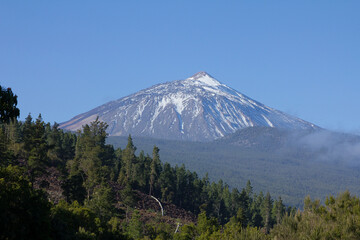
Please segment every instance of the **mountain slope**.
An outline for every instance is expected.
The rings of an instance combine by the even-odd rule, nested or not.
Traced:
[[[130,134],[134,136],[144,136],[157,138],[198,141],[210,141],[224,136],[237,130],[247,127],[259,126],[276,127],[290,129],[309,129],[317,127],[307,122],[266,106],[252,99],[221,83],[205,72],[199,72],[190,78],[156,85],[123,98],[107,103],[88,112],[81,114],[66,122],[62,123],[59,127],[73,131],[79,129],[83,125],[92,121],[98,116],[100,120],[109,123],[108,133],[113,136],[122,136]]]
[[[207,172],[213,182],[222,179],[232,187],[242,188],[249,179],[252,183],[255,192],[268,191],[276,198],[280,195],[285,203],[294,206],[302,206],[304,197],[309,194],[314,198],[324,199],[330,194],[336,195],[348,189],[355,194],[360,194],[360,187],[358,183],[360,175],[360,137],[352,135],[332,132],[324,130],[317,131],[299,130],[299,131],[265,127],[249,127],[212,142],[194,142],[154,139],[142,137],[134,137],[133,139],[138,151],[142,150],[151,155],[154,144],[160,148],[160,157],[162,161],[177,165],[185,164],[187,168],[203,177]],[[127,137],[112,136],[108,138],[107,142],[123,149],[127,143]]]

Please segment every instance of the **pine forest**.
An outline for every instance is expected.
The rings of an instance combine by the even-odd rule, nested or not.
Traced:
[[[171,166],[168,162],[161,162],[161,149],[154,145],[152,155],[146,154],[140,149],[138,156],[131,136],[129,135],[126,147],[122,149],[106,144],[107,132],[107,124],[97,119],[76,132],[71,132],[60,129],[58,124],[45,123],[40,115],[35,119],[29,114],[25,121],[18,121],[17,97],[10,88],[1,87],[0,108],[0,239],[179,239],[348,239],[360,239],[360,199],[347,191],[337,196],[329,195],[324,204],[310,196],[304,196],[304,207],[300,209],[285,205],[280,197],[274,199],[269,192],[254,192],[250,180],[242,189],[230,188],[224,181],[212,182],[207,175],[201,176],[182,165]]]

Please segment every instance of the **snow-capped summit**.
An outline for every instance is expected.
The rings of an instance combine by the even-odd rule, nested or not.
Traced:
[[[199,71],[201,72],[196,73],[192,76],[189,78],[187,79],[198,79],[203,77],[207,77],[212,78],[208,73],[204,71]]]
[[[189,81],[193,81],[195,83],[199,83],[212,86],[217,86],[221,85],[221,83],[207,73],[205,72],[198,72],[191,77],[185,80]]]
[[[107,122],[109,126],[108,131],[110,135],[123,135],[146,136],[158,138],[200,141],[210,141],[246,127],[261,126],[275,127],[291,129],[308,129],[317,127],[310,123],[266,106],[252,99],[221,83],[205,72],[200,72],[186,79],[156,85],[133,94],[105,104],[85,113],[81,114],[66,122],[59,127],[70,130],[75,130],[92,121],[98,116],[100,120]]]

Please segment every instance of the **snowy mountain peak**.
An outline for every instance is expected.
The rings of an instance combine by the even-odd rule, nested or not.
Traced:
[[[190,81],[192,81],[196,83],[199,83],[205,85],[213,86],[213,87],[221,85],[222,84],[206,72],[202,71],[195,74],[191,77],[185,80]]]
[[[208,77],[212,78],[208,73],[204,71],[201,71],[197,73],[190,77],[190,78],[197,79],[204,77]]]
[[[317,127],[310,123],[266,106],[221,83],[205,72],[200,72],[184,80],[180,80],[159,84],[130,95],[100,106],[88,112],[79,115],[66,122],[62,123],[60,127],[68,130],[75,131],[99,117],[100,120],[106,122],[109,126],[107,130],[109,134],[115,136],[132,134],[134,136],[144,136],[157,138],[199,141],[210,141],[224,136],[246,127],[262,126],[292,129],[313,129]]]

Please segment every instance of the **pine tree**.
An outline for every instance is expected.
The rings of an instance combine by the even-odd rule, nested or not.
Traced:
[[[175,174],[169,163],[165,163],[163,167],[163,170],[160,175],[159,179],[161,191],[161,197],[162,201],[167,202],[172,202],[175,195]]]
[[[140,190],[144,192],[146,192],[148,188],[149,180],[149,169],[145,155],[143,149],[140,153],[138,158],[136,158],[136,163],[135,163],[133,168],[134,172],[134,178],[136,182],[136,187]]]
[[[75,151],[77,139],[76,134],[70,133],[71,132],[66,132],[62,134],[61,142],[61,146],[60,159],[62,159],[62,161],[66,162],[74,158],[75,156]]]
[[[118,181],[123,185],[125,185],[128,183],[132,184],[133,170],[133,162],[134,164],[136,158],[135,154],[136,148],[133,143],[133,141],[131,135],[129,135],[128,138],[128,142],[126,147],[122,152],[122,166]]]
[[[252,199],[253,189],[252,185],[251,184],[250,180],[248,180],[246,184],[246,186],[245,191],[250,200]],[[250,202],[249,202],[250,204],[252,203]]]
[[[242,222],[243,225],[246,226],[247,226],[249,222],[251,217],[250,210],[251,203],[250,198],[248,194],[248,187],[247,189],[243,189],[239,196],[240,202],[239,204],[241,209],[244,216],[244,220]]]
[[[185,196],[186,192],[185,193],[186,187],[186,170],[184,165],[183,165],[180,167],[176,166],[175,168],[176,180],[176,188],[175,195],[176,193],[175,200],[175,204],[176,204],[181,207],[185,207],[183,205],[183,200]]]
[[[0,124],[0,166],[6,166],[11,163],[14,157],[12,152],[11,152],[9,148],[10,142],[5,131],[5,126],[1,126]]]
[[[49,123],[46,126],[46,141],[48,146],[48,150],[47,155],[52,166],[59,166],[60,168],[60,164],[62,164],[61,154],[62,150],[62,144],[61,140],[62,132],[58,127],[60,126],[56,123],[51,127]]]
[[[0,123],[8,123],[11,121],[15,120],[20,114],[20,110],[16,107],[17,105],[17,95],[14,95],[14,94],[10,88],[5,89],[0,84]]]
[[[259,227],[263,226],[263,218],[261,212],[262,214],[262,208],[264,200],[264,196],[262,191],[260,191],[260,193],[258,195],[254,194],[253,200],[250,208],[251,216],[251,220],[250,225],[255,227]]]
[[[62,184],[61,186],[63,190],[63,194],[65,197],[67,202],[72,203],[70,202],[76,201],[82,204],[84,202],[87,192],[84,186],[83,185],[83,178],[80,173],[75,175],[72,175],[67,178]]]
[[[153,152],[153,156],[152,161],[150,166],[150,170],[149,189],[149,195],[155,194],[154,193],[154,189],[161,170],[161,166],[159,154],[160,149],[155,146],[154,145]]]
[[[5,127],[5,133],[9,141],[9,148],[14,154],[16,156],[20,153],[22,148],[23,148],[23,144],[21,142],[21,133],[20,129],[21,123],[16,120],[14,121],[10,121],[10,123],[2,125]]]
[[[196,229],[198,234],[200,235],[198,239],[209,239],[209,238],[214,232],[218,231],[220,226],[219,227],[218,221],[216,218],[212,218],[208,219],[207,216],[206,212],[202,211],[198,216]]]
[[[0,84],[0,167],[1,165],[5,166],[11,163],[14,159],[14,145],[15,141],[14,136],[15,131],[8,131],[10,130],[14,130],[13,126],[18,124],[16,120],[20,113],[19,109],[17,107],[17,96],[12,92],[11,88],[4,89]]]
[[[114,156],[110,156],[106,153],[108,148],[105,144],[107,134],[106,132],[107,124],[99,121],[98,117],[96,120],[90,123],[90,125],[86,124],[83,128],[82,132],[78,132],[78,136],[76,146],[75,158],[71,165],[71,175],[81,174],[83,178],[83,183],[87,191],[87,199],[89,200],[91,195],[96,187],[106,178],[110,178],[110,169],[104,164],[110,160],[107,159],[109,156],[112,160]]]
[[[138,211],[139,210],[135,210],[132,214],[131,219],[128,226],[128,232],[130,236],[134,239],[142,239],[143,235],[143,224],[140,220],[140,215]]]
[[[274,219],[276,223],[276,224],[280,224],[283,217],[285,213],[285,206],[283,204],[281,197],[279,197],[278,200],[275,201],[273,205],[272,214]]]
[[[27,168],[30,175],[31,182],[33,182],[36,177],[45,172],[45,169],[48,163],[47,155],[48,147],[46,141],[45,128],[45,124],[42,119],[41,115],[40,113],[34,124],[32,121],[31,115],[29,114],[24,124],[24,139],[23,137],[24,145],[24,149],[26,153],[27,164]]]
[[[115,209],[113,205],[114,198],[114,194],[111,188],[111,187],[106,184],[103,184],[98,186],[94,189],[94,193],[92,194],[92,198],[88,201],[86,201],[86,205],[95,212],[98,217],[104,221],[108,221],[114,213]]]
[[[272,212],[272,200],[269,192],[267,192],[266,196],[265,196],[262,208],[263,222],[266,234],[267,232],[268,234],[272,225],[271,210]]]
[[[17,166],[12,166],[10,165],[6,167],[0,167],[0,218],[1,222],[0,227],[0,239],[49,239],[50,227],[50,208],[51,204],[41,190],[35,190],[24,176],[24,174],[21,168]]]

